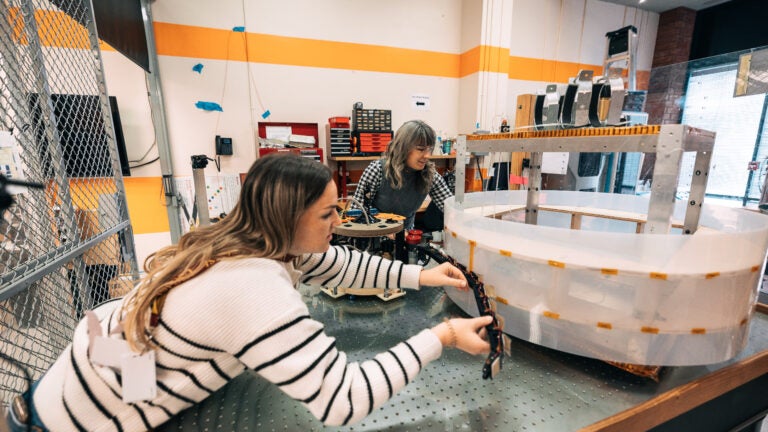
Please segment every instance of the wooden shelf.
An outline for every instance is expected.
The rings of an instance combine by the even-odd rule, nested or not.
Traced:
[[[328,161],[337,163],[337,185],[339,189],[339,196],[343,198],[349,196],[349,192],[348,188],[353,185],[346,182],[347,162],[366,162],[375,161],[383,158],[383,156],[328,156]],[[450,168],[450,161],[456,159],[456,154],[451,154],[449,155],[431,155],[427,158],[431,160],[445,160],[448,168]]]
[[[341,162],[356,161],[370,161],[377,160],[383,158],[380,156],[330,156],[328,159],[331,161]]]
[[[367,161],[371,161],[378,160],[383,158],[383,156],[330,156],[327,158],[331,161],[342,162]],[[431,155],[427,158],[431,159],[446,160],[455,160],[457,155]]]

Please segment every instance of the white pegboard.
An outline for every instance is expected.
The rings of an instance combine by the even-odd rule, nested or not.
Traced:
[[[210,218],[217,218],[222,214],[228,214],[234,207],[239,197],[241,187],[238,174],[220,174],[218,175],[205,177],[207,203]],[[190,175],[189,177],[178,177],[174,179],[176,189],[180,196],[190,216],[192,215],[194,204],[194,184],[193,179]],[[190,228],[190,222],[182,210],[181,215],[182,228],[186,233]]]
[[[542,161],[541,172],[547,174],[555,174],[564,175],[566,174],[569,160],[569,152],[564,152],[560,153],[554,152],[546,152],[542,154]]]
[[[18,152],[18,147],[14,138],[10,131],[0,131],[0,174],[4,175],[6,178],[19,180],[23,178],[23,169]],[[8,186],[9,193],[13,194],[22,193],[24,188],[13,186]]]

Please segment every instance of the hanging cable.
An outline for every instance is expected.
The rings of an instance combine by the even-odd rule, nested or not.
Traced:
[[[153,148],[155,148],[157,144],[157,141],[155,129],[155,121],[154,116],[153,117],[150,112],[150,118],[153,128],[152,128],[154,136],[152,144],[148,148],[144,154],[138,159],[134,160],[128,160],[129,163],[139,163],[145,160]],[[145,79],[145,86],[147,98],[151,105],[148,77],[146,73],[144,77]]]
[[[262,112],[266,111],[260,97],[257,86],[255,84],[251,67],[249,45],[249,39],[247,33],[248,26],[247,25],[247,17],[245,0],[241,1],[243,20],[243,24],[246,30],[244,33],[244,40],[246,56],[246,62],[248,82],[249,117],[251,129],[251,136],[253,140],[258,135],[256,126],[254,123],[254,112],[253,97],[252,93],[255,93],[259,107]]]
[[[508,79],[508,76],[501,77],[501,55],[509,55],[509,52],[505,53],[504,54],[502,50],[497,56],[496,67],[495,94],[497,99],[499,96],[499,83],[503,77],[503,79]],[[498,26],[499,36],[499,42],[500,48],[503,48],[502,43],[503,30],[502,27],[503,26],[500,22]],[[501,17],[502,22],[504,18],[504,1],[502,0],[501,3],[499,16]],[[494,108],[494,119],[499,116],[499,115]],[[501,132],[500,129],[501,121],[499,121],[499,132]],[[492,132],[494,132],[493,125],[492,126]]]
[[[346,207],[348,207],[348,203],[352,203],[360,208],[365,218],[366,222],[366,224],[370,225],[371,224],[371,220],[369,215],[365,208],[365,206],[356,199],[354,197],[348,196],[350,197],[343,198],[339,198],[338,197],[337,202],[342,201],[348,201],[347,205],[345,205],[345,210],[343,211],[347,212]]]
[[[564,0],[560,0],[560,7],[557,26],[557,35],[555,49],[552,57],[555,63],[555,68],[552,68],[555,72],[559,63],[558,56],[560,45],[562,30],[561,32],[564,9]],[[556,77],[555,73],[549,81],[555,81]],[[542,62],[542,69],[544,66],[544,62]]]
[[[147,162],[136,165],[130,165],[129,167],[132,169],[141,167],[149,165],[155,162],[159,161],[159,159],[161,158],[157,157],[156,158]]]
[[[225,62],[224,75],[222,87],[221,96],[218,102],[223,106],[224,97],[226,93],[227,84],[228,78],[228,68],[230,61],[231,51],[231,38],[234,31],[230,31],[227,38],[227,53]],[[214,130],[214,135],[218,135],[218,130],[221,114],[222,116],[222,110],[217,112],[216,122]]]
[[[581,28],[579,38],[579,47],[577,59],[578,64],[581,65],[581,56],[583,41],[583,37],[585,25],[587,8],[587,0],[584,0],[584,3],[582,17]]]

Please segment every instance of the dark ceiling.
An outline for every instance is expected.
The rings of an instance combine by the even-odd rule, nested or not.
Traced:
[[[645,10],[661,13],[679,7],[686,7],[690,9],[697,10],[705,9],[716,5],[728,2],[729,0],[646,0],[642,1],[638,0],[600,0],[605,2],[628,6],[636,7]]]

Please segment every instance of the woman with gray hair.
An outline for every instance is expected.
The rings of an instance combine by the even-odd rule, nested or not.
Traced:
[[[366,168],[358,184],[354,197],[358,203],[364,203],[383,212],[405,216],[404,229],[413,228],[416,213],[428,194],[442,212],[443,210],[443,201],[453,195],[442,177],[428,158],[433,152],[436,136],[434,130],[424,122],[419,120],[412,120],[403,124],[396,132],[394,138],[389,144],[384,158],[373,162]]]

